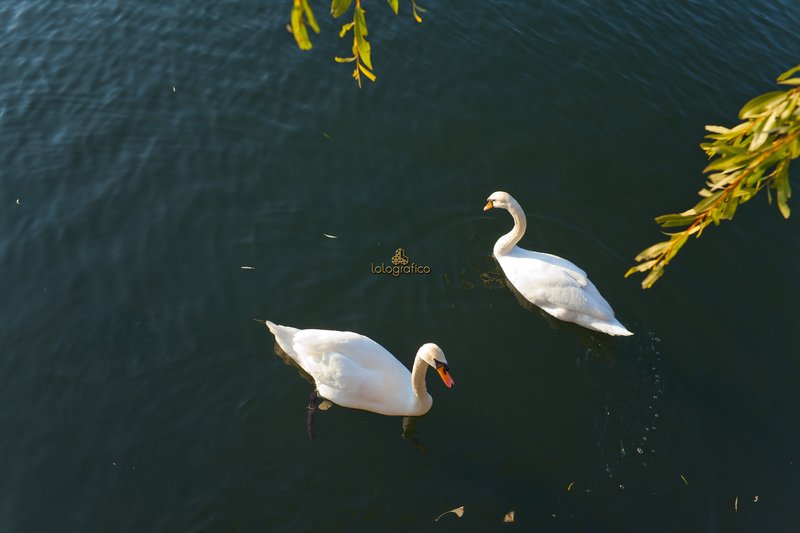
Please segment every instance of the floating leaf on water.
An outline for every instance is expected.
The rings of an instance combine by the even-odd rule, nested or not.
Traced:
[[[734,509],[738,514],[738,496],[737,496],[734,501]]]
[[[515,519],[515,511],[511,510],[504,516],[503,521],[505,523],[513,523]]]
[[[254,266],[244,265],[243,266],[242,264],[241,269],[248,270],[254,270],[255,268]]]
[[[570,482],[567,488],[567,491],[570,492],[574,484],[574,482]]]
[[[754,503],[757,503],[759,499],[759,496],[757,495],[755,496],[754,497]]]
[[[681,475],[680,473],[680,476],[684,483],[688,486],[688,482],[682,473]]]
[[[455,514],[459,518],[463,516],[464,512],[464,506],[462,506],[445,512],[438,516],[438,517],[434,520],[438,522],[441,518],[447,514],[451,513]]]
[[[325,132],[321,132],[321,135],[327,139],[332,140],[332,139],[331,135]]]
[[[324,236],[330,239],[338,239],[338,236],[328,234],[324,233],[323,234]]]

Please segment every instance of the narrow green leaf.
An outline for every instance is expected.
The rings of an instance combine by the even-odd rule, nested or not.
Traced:
[[[354,57],[345,57],[347,58],[340,57],[336,56],[338,57],[334,57],[335,62],[340,63],[346,63],[355,61],[357,59],[353,56]]]
[[[301,50],[310,50],[312,45],[308,37],[308,33],[303,18],[303,0],[294,0],[291,16],[291,32]]]
[[[349,22],[351,23],[344,24],[341,29],[339,33],[339,38],[343,38],[348,31],[353,28],[355,23],[353,22]]]
[[[695,221],[698,215],[690,215],[670,214],[660,216],[655,219],[656,223],[660,225],[662,228],[679,227],[689,225]]]
[[[725,190],[721,190],[710,194],[704,198],[699,202],[692,208],[688,210],[681,213],[680,214],[684,216],[695,215],[701,214],[710,208],[715,202],[719,200],[720,196],[725,192]]]
[[[638,254],[635,258],[636,261],[641,261],[646,259],[650,259],[657,256],[662,254],[666,248],[670,245],[670,241],[663,241],[650,246]]]
[[[643,272],[653,267],[658,261],[657,259],[653,259],[639,264],[632,267],[625,273],[625,278],[632,274],[638,272]]]
[[[360,60],[369,70],[373,69],[371,62],[371,47],[369,43],[366,39],[368,32],[364,14],[364,10],[357,5],[354,19],[355,27],[355,36],[358,53]]]
[[[320,29],[316,21],[310,6],[308,3],[308,0],[302,0],[304,12],[309,24],[315,33],[319,33]]]
[[[396,15],[398,14],[398,0],[388,0],[389,5]]]
[[[785,97],[787,93],[784,91],[773,91],[761,95],[751,100],[743,106],[739,113],[739,118],[742,119],[751,118],[759,115],[768,109],[774,104]]]
[[[688,233],[683,233],[678,236],[673,238],[672,244],[663,261],[665,265],[675,256],[688,239],[689,235]]]
[[[653,268],[649,274],[642,282],[641,286],[644,288],[651,288],[654,283],[662,276],[664,272],[662,267],[658,266]]]
[[[334,18],[338,18],[340,16],[348,10],[353,0],[332,0],[331,9],[331,14]]]
[[[800,71],[800,65],[798,65],[794,67],[781,74],[777,79],[778,83],[785,80],[795,73]]]

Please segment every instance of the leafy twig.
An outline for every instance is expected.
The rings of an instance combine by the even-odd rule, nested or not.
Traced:
[[[635,260],[640,263],[626,271],[626,277],[636,272],[649,272],[642,282],[642,288],[649,288],[662,276],[667,265],[691,236],[699,237],[709,224],[732,219],[739,205],[748,201],[762,189],[766,188],[771,203],[773,190],[780,212],[787,219],[791,213],[787,201],[791,195],[788,170],[790,161],[800,156],[800,77],[790,77],[800,70],[800,64],[778,77],[778,83],[797,87],[784,91],[774,91],[754,98],[740,110],[739,117],[743,122],[731,129],[720,126],[706,125],[709,141],[699,145],[713,161],[703,171],[708,174],[706,185],[699,193],[703,198],[692,208],[681,213],[659,216],[655,220],[663,229],[687,227],[677,233],[664,232],[670,239],[651,246],[637,255]]]

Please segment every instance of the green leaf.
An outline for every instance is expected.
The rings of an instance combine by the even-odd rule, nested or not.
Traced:
[[[716,170],[720,170],[728,172],[744,167],[747,160],[753,157],[753,155],[744,151],[740,151],[737,154],[725,157],[721,157],[713,161],[708,165],[707,165],[703,171],[705,173]]]
[[[308,0],[302,0],[303,8],[309,25],[311,26],[315,33],[319,33],[320,29],[316,21],[310,6],[308,3]]]
[[[781,82],[785,80],[795,73],[799,71],[800,71],[800,65],[798,65],[794,67],[781,74],[777,79],[778,82]]]
[[[625,278],[632,274],[638,272],[643,272],[653,267],[658,261],[657,259],[653,259],[639,264],[632,267],[625,273]]]
[[[340,57],[336,56],[338,57],[334,57],[335,62],[340,63],[345,63],[352,62],[356,60],[356,56],[344,58]]]
[[[348,31],[353,28],[355,23],[353,22],[349,22],[351,23],[344,24],[341,29],[339,33],[339,38],[343,38]]]
[[[683,233],[678,236],[673,238],[671,247],[667,253],[663,261],[665,265],[675,256],[688,239],[689,235],[688,233]]]
[[[743,106],[739,113],[739,119],[754,118],[770,108],[770,106],[777,102],[785,97],[787,93],[784,91],[773,91],[761,95],[751,100]]]
[[[388,0],[389,5],[396,15],[398,14],[398,0]]]
[[[642,282],[642,288],[649,288],[662,276],[664,272],[662,267],[654,267],[649,274]]]
[[[689,225],[695,221],[698,215],[669,214],[660,216],[655,219],[656,223],[660,225],[663,228],[677,227]]]
[[[334,18],[338,18],[340,16],[348,10],[353,0],[332,0],[331,9],[331,14]]]
[[[309,50],[313,47],[308,36],[308,31],[306,25],[306,19],[313,30],[317,33],[320,31],[307,0],[294,0],[291,16],[291,23],[290,30],[301,50]]]
[[[366,39],[368,32],[363,9],[357,5],[354,18],[355,28],[355,37],[360,61],[371,71],[373,68],[371,62],[371,47],[369,43]]]
[[[787,166],[783,166],[783,171],[780,171],[775,179],[774,183],[776,191],[776,196],[778,207],[783,217],[788,219],[790,215],[790,209],[788,205],[788,200],[791,196],[791,191],[788,172],[784,170]]]
[[[694,215],[698,215],[708,210],[714,203],[718,201],[721,195],[725,193],[725,190],[721,190],[709,194],[699,202],[692,208],[679,214],[685,216]]]
[[[301,50],[308,50],[312,48],[312,45],[308,37],[307,29],[303,20],[303,8],[301,0],[294,0],[291,16],[291,32]]]
[[[657,256],[661,255],[670,244],[670,241],[664,241],[655,244],[647,248],[638,254],[635,258],[636,261],[641,261],[646,259],[650,259]]]

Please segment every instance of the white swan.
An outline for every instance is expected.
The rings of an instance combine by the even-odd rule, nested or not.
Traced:
[[[508,210],[514,220],[514,227],[509,233],[499,238],[492,252],[511,284],[529,301],[558,319],[575,323],[587,328],[618,336],[633,335],[616,318],[611,307],[588,278],[584,271],[568,260],[549,254],[530,251],[516,246],[526,231],[526,217],[519,203],[507,192],[497,191],[488,197],[484,211],[494,208],[502,208]]]
[[[319,396],[341,406],[365,410],[392,416],[420,416],[430,411],[433,401],[426,387],[425,377],[428,366],[435,368],[448,388],[454,385],[444,353],[436,344],[426,343],[419,348],[411,372],[383,347],[368,337],[351,332],[311,329],[302,330],[265,321],[280,347],[304,370],[313,378]]]

